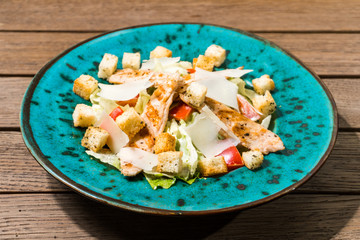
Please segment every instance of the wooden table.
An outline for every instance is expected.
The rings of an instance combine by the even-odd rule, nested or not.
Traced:
[[[194,238],[227,239],[360,239],[360,36],[360,0],[329,0],[307,1],[302,0],[208,1],[137,1],[126,2],[90,0],[74,1],[14,1],[0,0],[0,79],[1,83],[0,104],[0,239],[50,239],[54,238],[113,239],[133,238],[168,239],[190,239]],[[170,22],[173,21],[218,24],[250,31],[273,41],[291,52],[307,64],[321,77],[335,98],[339,113],[340,129],[334,150],[321,170],[311,180],[295,191],[282,198],[265,205],[240,212],[204,217],[166,217],[142,215],[108,207],[80,196],[64,186],[42,169],[25,147],[19,128],[19,114],[22,97],[34,74],[47,62],[62,51],[80,41],[109,30],[141,24]]]

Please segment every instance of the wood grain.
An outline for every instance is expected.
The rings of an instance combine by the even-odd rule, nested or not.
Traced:
[[[360,105],[358,104],[360,101],[360,97],[358,85],[360,81],[360,79],[354,78],[350,78],[346,79],[323,79],[335,99],[340,116],[340,128],[360,128]],[[21,102],[27,87],[31,81],[31,77],[0,77],[0,83],[3,88],[8,90],[0,94],[0,103],[2,106],[0,113],[0,128],[19,127],[19,115]]]
[[[40,192],[63,191],[67,191],[67,188],[49,175],[37,162],[30,154],[23,143],[20,132],[10,132],[0,132],[0,152],[2,153],[0,156],[0,192]],[[360,193],[360,175],[358,174],[360,170],[360,133],[345,132],[340,133],[334,150],[321,170],[307,183],[301,187],[298,191],[309,192],[332,192],[336,191],[340,193]]]
[[[55,238],[66,239],[187,239],[305,239],[359,239],[360,231],[358,227],[360,223],[360,196],[344,195],[303,195],[293,194],[259,207],[240,212],[200,217],[171,217],[151,216],[127,212],[102,205],[89,200],[75,194],[2,194],[0,198],[0,222],[1,236],[5,238],[28,239],[51,239]]]
[[[104,2],[93,0],[75,1],[58,1],[44,0],[28,1],[15,0],[11,1],[1,1],[0,14],[0,30],[44,30],[101,31],[137,25],[164,22],[197,22],[219,24],[246,30],[259,31],[347,31],[360,30],[360,15],[360,2],[356,0],[346,0],[342,1],[330,0],[305,1],[299,0],[292,1],[282,0],[275,1],[257,0],[247,0],[243,1],[229,0],[220,1],[210,0],[193,1],[189,0],[177,1],[168,1],[154,0],[145,2],[140,0],[132,1],[120,1],[113,0]]]
[[[260,35],[276,43],[280,46],[288,50],[315,71],[318,75],[335,75],[356,76],[360,75],[360,63],[359,59],[360,51],[360,34],[304,34],[264,33]],[[99,33],[33,33],[13,32],[9,33],[0,32],[0,63],[2,67],[0,69],[0,74],[9,74],[13,75],[26,74],[34,74],[40,70],[47,62],[71,46],[90,37],[97,35]]]

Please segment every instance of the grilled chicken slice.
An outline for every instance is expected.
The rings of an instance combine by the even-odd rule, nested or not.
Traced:
[[[155,137],[159,134],[163,132],[166,122],[167,122],[170,105],[172,104],[178,85],[178,78],[169,77],[165,80],[163,80],[163,84],[159,85],[152,95],[143,112],[141,116],[144,121],[145,121],[147,129],[150,131],[151,136]]]
[[[128,68],[125,69],[117,70],[114,74],[109,77],[108,81],[111,83],[118,84],[122,84],[126,82],[130,82],[134,81],[143,80],[149,76],[150,72],[149,70],[135,70]]]
[[[142,172],[142,169],[134,166],[130,163],[125,162],[121,161],[120,160],[121,173],[125,176],[127,176],[132,177],[130,176],[135,176],[141,172]]]
[[[150,131],[146,128],[144,128],[133,137],[128,145],[129,147],[133,147],[138,148],[145,151],[153,153],[153,147],[155,143],[154,139],[149,132]]]
[[[285,149],[284,145],[280,137],[275,134],[269,130],[266,129],[259,124],[250,120],[238,112],[226,106],[225,105],[210,98],[206,98],[205,103],[215,114],[221,121],[225,123],[228,128],[240,139],[241,145],[252,150],[260,150],[263,154],[267,154],[270,152],[274,152]]]
[[[154,139],[150,134],[148,130],[149,129],[144,128],[134,136],[129,143],[128,146],[138,148],[142,150],[147,151],[152,153],[154,144],[155,144]],[[125,162],[121,161],[121,171],[123,175],[128,176],[134,176],[142,172],[142,169],[134,166],[130,163]]]
[[[165,82],[170,78],[174,78],[175,79],[180,77],[178,73],[168,73],[154,72],[150,70],[135,70],[128,68],[124,69],[118,70],[107,80],[111,83],[118,84],[122,84],[126,82],[132,82],[146,79],[151,74],[150,82],[154,82],[154,83],[156,87],[157,87]]]

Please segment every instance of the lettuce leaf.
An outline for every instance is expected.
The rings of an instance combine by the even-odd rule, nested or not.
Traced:
[[[116,155],[111,152],[111,150],[106,149],[102,149],[101,151],[97,153],[90,150],[86,150],[85,152],[89,155],[99,160],[104,163],[106,163],[120,170],[120,160]]]
[[[229,81],[237,85],[238,87],[238,93],[250,100],[251,103],[252,101],[252,99],[258,95],[254,90],[249,89],[244,86],[246,86],[246,82],[240,78],[231,78]]]
[[[139,95],[139,97],[136,104],[134,108],[135,108],[136,112],[140,113],[139,114],[143,113],[144,110],[146,105],[149,101],[151,96],[148,94],[146,90],[142,90]]]
[[[176,137],[176,151],[183,151],[182,161],[183,159],[183,167],[181,172],[178,177],[186,181],[194,177],[197,168],[199,156],[198,152],[192,143],[190,136],[186,133],[185,129],[186,125],[192,122],[196,115],[191,117],[190,122],[186,123],[185,121],[180,121],[180,125],[173,119],[169,122],[167,126],[166,131],[172,135]]]
[[[152,188],[152,189],[156,190],[159,187],[166,189],[170,188],[176,181],[176,179],[175,177],[171,178],[167,177],[162,174],[158,173],[156,174],[144,173],[144,175],[146,179]]]
[[[190,185],[195,182],[198,177],[199,179],[200,173],[198,172],[196,172],[194,176],[191,178],[186,179],[179,177],[178,178],[183,181]]]
[[[106,99],[100,96],[99,95],[100,90],[99,88],[93,92],[90,96],[90,100],[92,104],[92,106],[96,113],[100,113],[98,115],[105,111],[107,114],[111,113],[112,110],[118,106],[114,100],[112,100]]]

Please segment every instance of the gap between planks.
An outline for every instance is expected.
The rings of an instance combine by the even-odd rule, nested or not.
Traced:
[[[359,34],[360,30],[257,30],[251,31],[253,30],[247,30],[239,29],[237,30],[242,30],[248,32],[257,34],[268,33],[272,33],[297,34]],[[19,30],[15,29],[11,30],[0,30],[0,32],[9,33],[104,33],[111,32],[115,30],[127,29],[129,28],[136,27],[140,27],[143,25],[136,25],[132,26],[121,28],[111,30],[107,29],[99,30],[43,30],[29,29]],[[173,24],[170,21],[169,24]],[[190,23],[184,23],[187,24],[192,24]],[[238,28],[234,28],[232,29],[236,29]],[[227,26],[222,26],[225,27]]]

